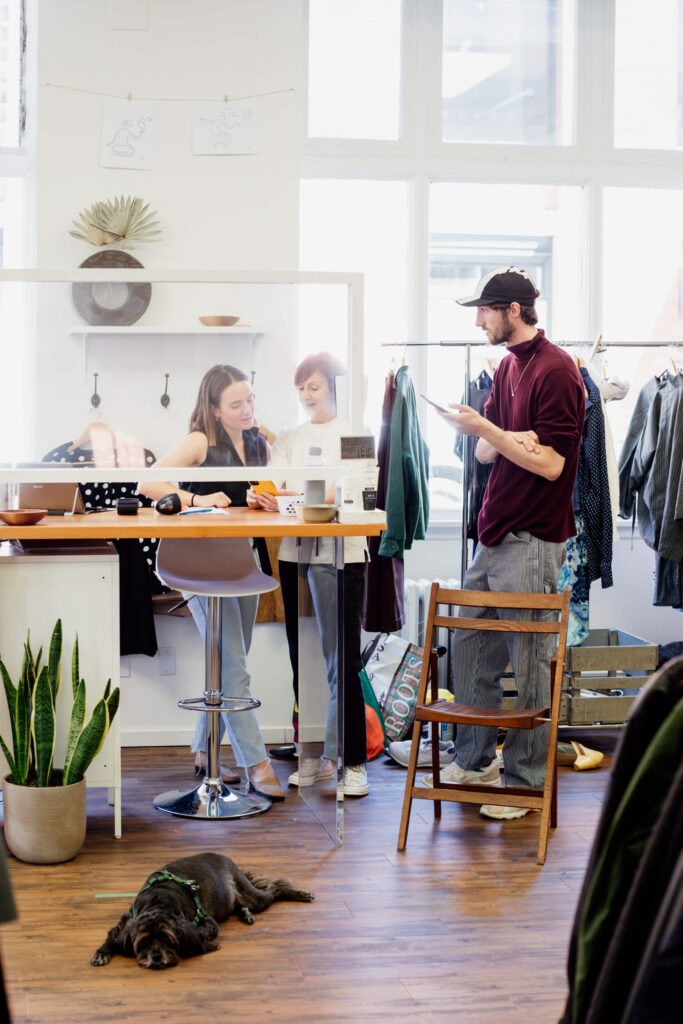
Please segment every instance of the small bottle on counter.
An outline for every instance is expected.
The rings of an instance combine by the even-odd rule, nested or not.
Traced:
[[[303,492],[304,496],[304,504],[325,504],[325,481],[321,479],[319,480],[305,480]],[[322,454],[322,449],[318,446],[310,446],[305,461],[305,466],[324,466],[324,461]]]

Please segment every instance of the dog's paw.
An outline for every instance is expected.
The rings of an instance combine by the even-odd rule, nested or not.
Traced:
[[[254,924],[255,920],[254,916],[251,912],[248,907],[244,906],[240,906],[238,910],[238,915],[246,924],[250,925]]]
[[[315,900],[315,896],[312,892],[302,890],[300,898],[302,902],[312,902]]]
[[[98,950],[93,956],[91,960],[91,964],[95,966],[101,966],[105,965],[109,963],[111,959],[111,955],[108,953],[101,950]]]

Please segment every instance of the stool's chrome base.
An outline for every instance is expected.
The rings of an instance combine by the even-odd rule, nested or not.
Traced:
[[[240,818],[256,815],[264,812],[271,807],[271,801],[253,790],[247,783],[247,790],[230,787],[220,779],[211,779],[207,776],[199,787],[186,791],[180,790],[169,791],[156,797],[153,802],[156,809],[181,817],[217,820]]]

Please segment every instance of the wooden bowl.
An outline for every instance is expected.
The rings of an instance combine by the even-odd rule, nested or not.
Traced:
[[[48,509],[18,509],[16,510],[4,510],[0,511],[0,519],[9,525],[16,525],[20,526],[36,524],[47,515]]]
[[[234,325],[241,319],[237,316],[200,316],[199,319],[202,324],[209,327],[229,327]]]
[[[295,513],[300,520],[310,523],[315,523],[330,522],[336,517],[338,510],[337,505],[319,504],[302,504],[295,507]]]

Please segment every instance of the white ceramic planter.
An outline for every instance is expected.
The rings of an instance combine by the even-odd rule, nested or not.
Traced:
[[[86,787],[85,778],[71,785],[40,788],[33,786],[17,786],[6,778],[3,780],[4,832],[6,844],[11,853],[20,860],[31,863],[62,863],[75,857],[82,847],[86,832]]]

